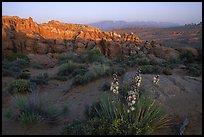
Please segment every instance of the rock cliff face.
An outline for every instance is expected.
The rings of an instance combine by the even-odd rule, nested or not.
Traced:
[[[28,19],[20,18],[16,16],[2,16],[2,52],[3,50],[2,58],[9,54],[18,52],[27,53],[45,54],[50,53],[59,53],[69,51],[73,51],[78,53],[82,53],[96,46],[100,49],[102,53],[108,57],[113,58],[121,54],[125,54],[127,57],[131,54],[135,54],[138,50],[141,45],[142,41],[138,37],[137,35],[132,33],[130,34],[126,34],[121,35],[114,32],[104,32],[99,29],[84,25],[78,24],[66,24],[58,21],[52,20],[47,23],[39,24],[33,21],[33,20],[30,16]]]

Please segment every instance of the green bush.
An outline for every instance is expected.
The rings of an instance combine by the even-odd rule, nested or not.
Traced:
[[[170,55],[167,61],[172,64],[179,63],[180,62],[180,58],[178,57],[174,54],[170,54]]]
[[[13,61],[18,59],[22,59],[26,61],[26,62],[30,62],[30,60],[27,55],[26,55],[22,53],[13,53],[9,55],[8,54],[7,58],[9,61]]]
[[[48,84],[48,82],[49,78],[47,73],[43,73],[39,74],[39,75],[32,78],[31,79],[30,81],[36,83],[37,85],[41,85]]]
[[[18,59],[16,60],[15,60],[11,62],[10,62],[7,60],[2,61],[2,75],[5,76],[11,76],[17,78],[21,75],[22,71],[21,70],[29,65],[28,62],[27,62],[23,59]]]
[[[109,75],[109,74],[111,71],[110,67],[103,64],[93,64],[86,73],[81,73],[75,76],[73,80],[73,84],[76,85],[82,85],[94,80],[101,76]]]
[[[110,67],[104,64],[99,64],[101,65],[91,65],[93,66],[89,69],[91,70],[91,69],[97,73],[97,76],[101,76],[108,75],[108,74],[110,71]]]
[[[55,79],[61,81],[67,81],[68,80],[67,76],[62,76],[56,75],[52,77],[51,78],[51,79]]]
[[[142,57],[144,58],[137,58],[136,61],[139,66],[145,65],[149,65],[150,64],[150,60],[146,57]]]
[[[73,71],[74,70],[80,67],[81,66],[77,64],[72,62],[72,61],[67,62],[69,63],[65,63],[59,66],[59,70],[57,74],[60,76],[66,76],[70,75]]]
[[[35,89],[35,84],[31,82],[29,81],[31,80],[22,79],[18,79],[16,80],[9,85],[8,90],[10,93],[23,93],[30,92]]]
[[[112,69],[112,74],[115,73],[119,76],[123,75],[126,71],[126,67],[124,66],[118,65],[120,66],[114,66]]]
[[[83,58],[82,58],[78,55],[72,52],[68,52],[70,53],[66,53],[61,55],[60,56],[58,59],[58,64],[60,65],[66,63],[70,61],[79,63],[83,62]]]
[[[72,123],[68,123],[64,129],[63,128],[62,135],[84,135],[85,133],[84,129],[85,131],[85,122],[83,121],[78,120],[74,120]]]
[[[145,66],[141,66],[141,72],[144,74],[161,74],[162,70],[162,68],[158,65],[143,65]]]
[[[198,48],[197,51],[198,51],[198,55],[196,59],[197,59],[197,61],[202,63],[202,48]]]
[[[170,68],[166,67],[163,69],[163,74],[168,75],[172,75],[172,70]]]
[[[181,52],[180,55],[180,59],[186,63],[192,63],[195,59],[192,52],[188,50],[185,50]]]
[[[21,95],[19,95],[15,96],[14,101],[14,102],[19,113],[17,114],[16,114],[19,118],[18,120],[22,122],[27,124],[28,123],[33,123],[41,121],[45,121],[49,122],[52,121],[56,121],[61,114],[65,113],[64,109],[61,109],[61,110],[53,106],[50,106],[45,99],[40,97],[37,92],[32,92],[31,94],[26,97]]]
[[[74,77],[77,75],[81,75],[85,74],[88,70],[85,68],[78,68],[74,70],[73,71],[71,74],[73,78]]]
[[[202,75],[202,65],[200,64],[189,64],[187,67],[187,74],[191,76],[197,77]]]
[[[87,82],[87,78],[86,80],[84,75],[78,75],[76,76],[75,76],[73,81],[73,85],[82,85],[86,83]]]
[[[107,135],[109,132],[110,131],[106,129],[109,129],[110,125],[111,124],[107,121],[109,120],[103,119],[101,119],[96,117],[88,121],[84,128],[85,130],[85,134],[88,135]]]
[[[25,70],[20,71],[22,72],[16,77],[19,79],[30,79],[31,75],[29,71]]]
[[[125,56],[122,54],[121,54],[117,56],[116,61],[117,62],[121,62],[125,61]]]
[[[18,119],[19,121],[25,124],[31,124],[36,123],[42,120],[42,117],[38,114],[26,112],[22,112],[19,116]]]
[[[105,61],[105,57],[99,50],[94,48],[94,49],[88,51],[86,59],[87,61],[92,63],[93,62],[99,62],[103,63]]]

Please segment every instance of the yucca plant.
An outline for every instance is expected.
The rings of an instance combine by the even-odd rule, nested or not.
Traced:
[[[163,128],[169,125],[170,119],[168,115],[166,113],[165,109],[158,105],[158,104],[156,101],[152,96],[144,96],[140,97],[135,106],[136,110],[130,113],[129,122],[134,123],[135,123],[138,128],[141,129],[140,135],[141,134],[149,134],[153,131],[159,128]]]
[[[121,127],[121,129],[117,129],[113,130],[113,131],[117,130],[118,132],[116,133],[127,134],[143,134],[141,135],[149,134],[156,129],[168,126],[169,118],[164,109],[159,106],[153,98],[152,96],[143,96],[137,100],[136,104],[135,105],[135,110],[128,113],[128,108],[127,104],[122,103],[120,100],[113,96],[108,95],[104,94],[100,100],[100,102],[96,103],[97,104],[93,106],[92,111],[95,115],[88,115],[93,117],[91,118],[97,117],[101,119],[105,119],[109,121],[112,125],[119,124],[118,127],[119,128]],[[126,133],[123,128],[122,130],[123,125],[119,126],[121,122],[126,123],[129,127],[128,126],[128,131]],[[112,134],[116,134],[114,133],[112,132]]]

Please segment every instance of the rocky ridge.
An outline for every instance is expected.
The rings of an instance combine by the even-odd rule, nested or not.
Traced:
[[[99,29],[84,25],[78,24],[68,24],[53,20],[47,23],[39,24],[33,21],[34,20],[30,17],[27,19],[16,16],[2,16],[2,50],[3,52],[2,57],[4,57],[11,53],[15,53],[19,52],[24,53],[45,54],[50,53],[60,53],[68,51],[73,51],[80,54],[84,52],[89,49],[91,49],[95,46],[99,48],[102,53],[108,57],[112,58],[117,56],[121,54],[124,54],[128,56],[131,54],[135,54],[138,50],[142,42],[137,35],[133,33],[129,34],[125,33],[123,35],[113,32],[104,32]]]

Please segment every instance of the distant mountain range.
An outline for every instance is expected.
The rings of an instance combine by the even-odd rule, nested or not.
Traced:
[[[172,27],[181,26],[180,24],[168,22],[160,22],[146,21],[148,22],[142,21],[129,22],[123,21],[101,21],[99,22],[98,22],[87,24],[89,26],[96,27],[106,31],[107,30],[109,30],[117,28],[131,27],[138,26],[156,27],[160,27],[163,28],[168,27]]]

